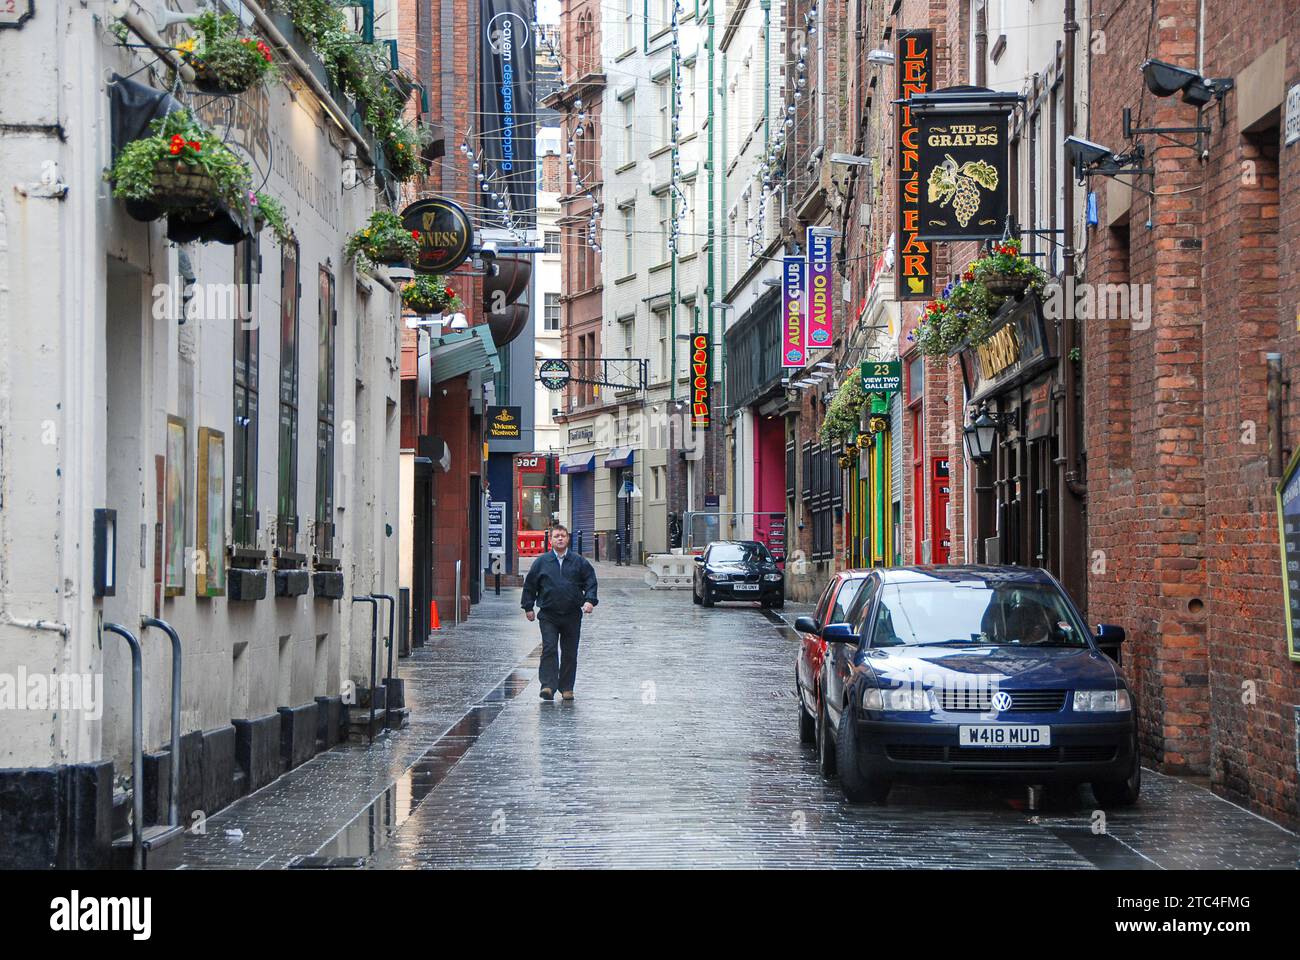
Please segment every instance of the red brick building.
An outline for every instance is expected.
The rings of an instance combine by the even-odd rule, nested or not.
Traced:
[[[1260,2],[1245,17],[1239,5],[1210,1],[1199,24],[1197,3],[1158,2],[1150,8],[1121,5],[1093,24],[1105,52],[1091,57],[1091,138],[1120,151],[1142,142],[1147,166],[1154,166],[1154,198],[1096,176],[1089,183],[1098,196],[1099,222],[1088,233],[1085,279],[1092,283],[1143,284],[1151,289],[1152,315],[1089,321],[1084,357],[1087,419],[1091,618],[1123,624],[1129,636],[1126,667],[1142,698],[1143,754],[1164,769],[1209,775],[1215,788],[1284,823],[1296,823],[1300,664],[1288,659],[1275,495],[1280,467],[1300,440],[1298,398],[1292,391],[1269,409],[1267,354],[1277,353],[1282,377],[1294,377],[1300,354],[1294,305],[1300,301],[1300,277],[1288,261],[1300,237],[1300,152],[1282,144],[1287,86],[1300,78],[1300,10],[1291,2]],[[1150,57],[1236,82],[1220,111],[1213,102],[1200,112],[1179,97],[1157,98],[1143,84],[1141,64]],[[1122,110],[1131,107],[1137,128],[1211,126],[1197,151],[1194,135],[1124,137]]]
[[[452,619],[458,593],[462,618],[470,611],[476,567],[474,509],[482,481],[483,458],[480,418],[471,405],[471,374],[462,374],[433,385],[433,397],[417,400],[417,332],[407,329],[402,334],[402,450],[416,456],[412,613],[417,628],[428,613],[426,599],[436,600],[440,619]],[[429,193],[449,198],[464,206],[477,227],[481,202],[471,165],[474,157],[461,151],[462,143],[475,144],[479,56],[477,52],[479,5],[475,0],[398,0],[399,58],[402,68],[413,75],[422,89],[412,97],[407,111],[429,127],[434,137],[430,175],[409,186],[404,202]],[[470,326],[486,323],[481,278],[466,266],[452,280]],[[435,437],[443,440],[452,465],[446,473],[425,463],[436,444]],[[459,560],[461,573],[458,585],[455,566]],[[429,475],[420,477],[421,466]],[[421,577],[429,578],[422,589]]]

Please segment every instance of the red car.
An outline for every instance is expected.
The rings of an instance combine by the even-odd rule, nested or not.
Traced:
[[[804,616],[796,619],[795,626],[801,641],[796,664],[797,695],[799,703],[799,724],[800,742],[807,744],[815,743],[816,717],[820,706],[818,702],[819,680],[827,644],[821,638],[821,630],[830,624],[848,622],[853,603],[870,572],[864,569],[844,570],[834,575],[821,596],[811,617]]]

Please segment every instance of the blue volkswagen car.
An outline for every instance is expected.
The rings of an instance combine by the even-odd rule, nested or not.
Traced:
[[[817,624],[805,616],[796,621],[796,630],[818,633],[828,646],[818,685],[815,741],[821,772],[838,777],[848,800],[884,802],[894,781],[978,777],[1030,783],[1077,785],[1087,781],[1103,806],[1135,803],[1140,790],[1134,699],[1109,652],[1116,653],[1125,635],[1120,627],[1102,625],[1092,634],[1061,585],[1046,571],[1021,567],[938,566],[876,569],[860,590],[846,623]]]

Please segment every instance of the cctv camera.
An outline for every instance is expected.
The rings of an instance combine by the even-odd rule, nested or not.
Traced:
[[[489,240],[484,242],[480,248],[480,252],[483,257],[497,258],[499,249],[496,241]]]

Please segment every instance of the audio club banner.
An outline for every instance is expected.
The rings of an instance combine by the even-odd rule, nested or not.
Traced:
[[[832,237],[824,233],[816,232],[810,226],[806,235],[806,246],[808,257],[808,330],[807,345],[809,349],[830,349],[833,338],[832,254]]]
[[[788,256],[783,258],[783,276],[782,280],[783,302],[781,322],[782,368],[801,368],[807,363],[807,322],[805,289],[807,261],[803,256]]]

